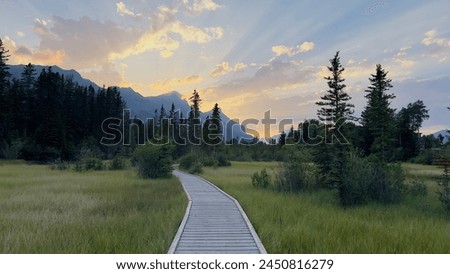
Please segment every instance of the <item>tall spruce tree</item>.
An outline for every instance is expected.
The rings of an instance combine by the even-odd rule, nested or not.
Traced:
[[[4,48],[3,42],[0,38],[0,139],[4,140],[6,139],[7,131],[6,126],[7,128],[7,122],[6,120],[8,115],[6,114],[7,108],[7,96],[6,94],[8,86],[9,80],[10,75],[9,70],[7,63],[9,55],[8,54],[9,51]]]
[[[315,157],[322,175],[322,181],[327,185],[333,187],[341,187],[342,183],[342,174],[346,158],[345,149],[341,141],[346,141],[339,138],[344,133],[343,126],[347,120],[352,119],[354,105],[348,102],[352,99],[344,90],[346,86],[342,74],[345,70],[341,64],[338,50],[333,59],[330,59],[330,66],[327,67],[332,76],[323,77],[326,81],[329,88],[326,92],[326,94],[321,97],[321,101],[315,103],[320,107],[317,112],[319,120],[325,123],[325,138],[317,150]],[[333,138],[336,133],[338,138],[336,141]]]
[[[220,114],[221,114],[221,110],[218,105],[218,103],[216,103],[213,107],[208,131],[209,131],[210,144],[212,145],[216,145],[220,144],[223,140],[223,135],[222,128],[223,130],[222,122]]]
[[[395,128],[394,119],[395,110],[390,107],[390,101],[396,97],[392,94],[387,93],[388,90],[393,87],[391,83],[393,81],[387,77],[388,72],[383,69],[379,63],[376,67],[376,72],[369,79],[371,84],[366,91],[367,104],[362,114],[362,124],[365,142],[363,148],[366,154],[374,154],[383,160],[391,160],[395,140],[394,133]]]
[[[201,101],[199,93],[195,90],[194,91],[192,95],[189,99],[191,103],[191,109],[189,115],[188,121],[189,127],[188,137],[189,139],[189,143],[198,145],[201,144],[201,134],[202,134],[200,118],[200,109]]]
[[[3,42],[0,38],[0,92],[5,92],[9,82],[9,78],[11,75],[9,71],[9,66],[8,68],[7,62],[9,59],[10,55],[8,55],[9,51],[10,50],[6,50],[3,44]]]
[[[332,76],[323,77],[327,82],[329,88],[326,92],[326,94],[321,97],[321,101],[315,103],[320,107],[317,112],[319,119],[327,125],[338,129],[345,121],[345,119],[351,119],[352,117],[354,105],[348,102],[352,99],[344,90],[346,86],[343,82],[345,81],[342,75],[345,69],[342,67],[338,50],[333,59],[330,59],[330,66],[327,67]]]

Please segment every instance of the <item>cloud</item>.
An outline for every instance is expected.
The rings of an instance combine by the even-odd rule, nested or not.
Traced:
[[[313,42],[306,42],[302,43],[302,44],[298,46],[298,50],[301,52],[306,52],[310,51],[314,49],[315,45]]]
[[[219,64],[211,71],[210,76],[214,78],[217,77],[223,76],[231,72],[237,72],[247,67],[247,65],[243,63],[238,63],[233,67],[230,66],[229,63],[224,61],[225,62],[223,62]]]
[[[315,45],[313,42],[304,42],[295,47],[290,47],[283,45],[272,46],[272,51],[277,57],[280,56],[286,55],[290,57],[291,57],[300,53],[302,53],[310,51],[314,49]]]
[[[411,49],[413,47],[408,46],[406,47],[404,47],[400,48],[393,58],[393,60],[399,64],[403,67],[411,67],[415,65],[416,63],[415,61],[411,59],[407,59],[407,51]]]
[[[425,33],[425,36],[422,41],[421,41],[423,45],[427,46],[427,52],[424,54],[430,56],[438,60],[439,64],[440,63],[447,61],[449,57],[450,39],[441,37],[438,37],[438,33],[437,31],[433,29]]]
[[[289,96],[290,93],[297,90],[304,85],[314,81],[314,76],[317,72],[316,68],[308,66],[303,66],[301,62],[297,61],[290,61],[288,62],[275,60],[260,66],[253,76],[238,79],[234,79],[221,83],[218,85],[207,88],[205,92],[208,97],[212,100],[221,100],[228,97],[232,97],[237,95],[250,94],[254,94],[271,96],[271,98],[279,98]]]
[[[5,36],[3,40],[6,49],[10,51],[11,55],[9,60],[13,63],[22,64],[32,63],[36,63],[44,65],[59,65],[63,64],[65,55],[63,51],[58,50],[54,51],[48,49],[42,50],[34,50],[29,48],[25,46],[18,46],[14,40],[7,36]]]
[[[116,6],[117,12],[122,16],[124,16],[139,17],[143,15],[139,13],[137,14],[132,11],[128,8],[126,6],[123,2],[118,2],[117,4],[116,2]]]
[[[220,8],[221,6],[216,3],[212,0],[195,0],[191,1],[187,0],[182,0],[183,4],[185,5],[188,12],[192,14],[197,15],[205,11],[214,11]]]
[[[16,33],[18,37],[25,37],[26,36],[24,32],[20,31],[17,31]]]
[[[119,53],[125,51],[130,45],[130,43],[136,43],[141,34],[140,32],[134,29],[128,29],[120,27],[111,21],[100,22],[85,16],[78,20],[66,19],[56,16],[52,18],[52,27],[38,19],[35,22],[35,31],[41,39],[39,46],[39,50],[59,51],[64,52],[65,58],[65,63],[75,68],[97,67],[104,65],[109,62],[109,53]]]
[[[147,19],[146,26],[134,27],[122,27],[111,21],[100,21],[84,16],[78,20],[66,19],[56,16],[49,20],[36,18],[34,31],[40,39],[39,50],[46,51],[61,52],[64,57],[64,64],[77,69],[92,68],[99,68],[119,59],[153,50],[158,51],[163,58],[170,58],[182,43],[196,43],[201,44],[222,38],[224,30],[220,27],[209,27],[201,28],[186,24],[177,19],[177,9],[164,6],[159,6]],[[122,1],[116,4],[119,14],[130,16],[137,16],[140,14],[128,9]]]
[[[169,91],[176,87],[181,87],[186,85],[190,85],[200,83],[203,79],[201,76],[197,75],[192,75],[181,78],[175,78],[164,80],[158,81],[149,85],[149,89],[160,92],[163,91]]]
[[[450,39],[448,40],[444,38],[439,37],[435,37],[437,36],[437,31],[433,29],[425,33],[425,37],[422,41],[422,45],[423,44],[427,46],[433,45],[435,44],[441,46],[450,46]]]
[[[277,45],[272,47],[272,50],[275,54],[277,56],[287,55],[291,57],[292,56],[296,54],[295,49],[293,48],[288,47],[284,45]]]

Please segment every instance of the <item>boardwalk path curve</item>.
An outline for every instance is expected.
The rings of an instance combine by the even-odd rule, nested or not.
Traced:
[[[169,253],[202,254],[213,253],[211,254],[229,253],[233,254],[256,253],[267,253],[253,227],[238,202],[233,198],[203,178],[175,170],[174,175],[178,177],[189,199],[189,203],[183,220],[169,250]]]

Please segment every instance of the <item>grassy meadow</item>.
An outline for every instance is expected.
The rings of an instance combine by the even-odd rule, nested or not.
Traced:
[[[47,166],[37,165],[28,165],[22,162],[10,162],[2,161],[0,165],[0,253],[166,253],[183,217],[187,203],[183,190],[176,178],[152,180],[139,179],[131,170],[113,171],[94,171],[79,173],[69,170],[62,171],[52,170]]]
[[[277,163],[244,162],[233,162],[231,167],[217,168],[206,168],[201,175],[234,197],[240,202],[258,233],[264,245],[269,253],[406,253],[428,254],[433,253],[450,253],[450,215],[439,201],[436,193],[437,189],[435,178],[442,173],[437,167],[406,164],[402,167],[414,177],[418,177],[425,181],[428,188],[428,195],[415,197],[409,194],[400,204],[388,205],[373,203],[367,205],[344,209],[338,205],[337,193],[329,190],[317,190],[295,194],[290,194],[275,192],[271,190],[257,189],[252,186],[250,176],[265,167],[269,169],[276,168]]]

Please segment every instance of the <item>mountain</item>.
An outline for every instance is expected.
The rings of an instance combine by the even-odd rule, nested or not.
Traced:
[[[432,135],[436,138],[439,138],[440,135],[444,137],[443,142],[444,143],[448,143],[446,142],[450,141],[450,134],[448,130],[441,130],[437,132]]]
[[[168,114],[173,102],[177,109],[186,118],[190,110],[190,107],[188,103],[179,92],[175,91],[157,96],[151,96],[145,97],[140,94],[129,87],[119,87],[120,92],[127,105],[127,109],[129,109],[132,117],[137,117],[144,121],[150,118],[153,118],[155,109],[159,112],[162,105],[165,109]],[[251,141],[253,137],[245,132],[244,127],[233,121],[225,114],[221,112],[221,118],[225,129],[224,132],[224,138],[228,141],[232,139],[244,140]],[[75,70],[66,70],[56,66],[52,66],[52,70],[65,76],[72,79],[75,82],[83,86],[92,86],[97,90],[99,86],[90,80],[84,78]],[[25,65],[9,65],[11,77],[19,79]],[[46,66],[34,65],[38,75]],[[211,114],[211,110],[201,114],[201,119],[204,120],[207,116]]]

